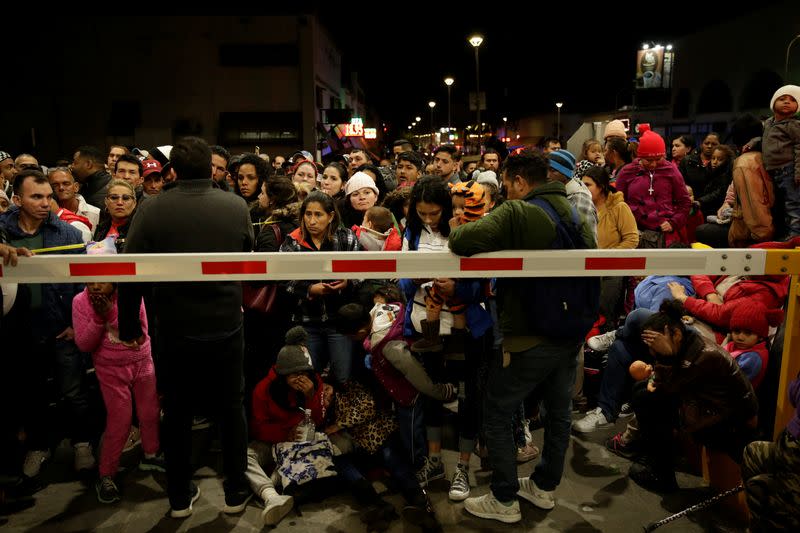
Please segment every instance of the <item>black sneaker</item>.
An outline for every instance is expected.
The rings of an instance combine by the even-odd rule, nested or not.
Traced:
[[[624,458],[631,459],[639,454],[640,450],[636,440],[632,440],[627,442],[622,438],[624,432],[621,432],[608,439],[605,443],[606,448],[613,453]]]
[[[151,471],[166,472],[166,467],[165,460],[163,454],[159,454],[151,458],[143,457],[139,465],[139,469],[145,471]]]
[[[120,496],[119,491],[113,479],[109,476],[105,476],[98,480],[95,486],[97,497],[99,502],[105,504],[111,504],[120,501]]]
[[[234,491],[225,494],[225,505],[222,511],[226,514],[236,514],[242,512],[251,498],[253,497],[253,493],[249,488]]]
[[[189,517],[192,513],[192,508],[194,503],[199,499],[200,495],[200,490],[195,484],[190,482],[190,500],[187,507],[176,509],[172,508],[169,515],[173,518],[184,518]]]

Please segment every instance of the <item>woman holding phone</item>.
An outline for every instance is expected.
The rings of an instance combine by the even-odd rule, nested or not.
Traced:
[[[351,374],[353,346],[350,339],[336,331],[333,321],[340,307],[356,299],[356,283],[352,280],[332,280],[324,281],[292,280],[287,283],[287,293],[294,298],[295,305],[292,320],[295,325],[302,325],[309,334],[308,347],[315,371],[320,372],[330,363],[331,373],[337,383],[345,383]],[[280,252],[353,251],[361,250],[357,238],[351,230],[341,226],[340,217],[334,201],[330,196],[320,191],[312,191],[302,203],[299,215],[300,227],[289,234],[280,248]]]

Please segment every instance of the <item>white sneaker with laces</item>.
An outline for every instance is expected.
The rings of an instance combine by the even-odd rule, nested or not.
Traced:
[[[266,495],[266,489],[262,495],[264,502],[264,509],[261,514],[262,520],[265,525],[277,525],[292,509],[294,505],[293,497],[288,495],[282,495],[274,494],[270,496]]]
[[[580,433],[589,433],[599,429],[610,427],[612,424],[607,420],[600,407],[594,408],[594,410],[587,412],[583,419],[573,422],[573,430]]]
[[[453,501],[462,501],[469,497],[470,492],[470,488],[468,474],[468,469],[459,464],[456,469],[452,479],[448,495],[449,499]]]
[[[517,495],[523,498],[539,508],[546,510],[554,509],[555,504],[554,491],[545,491],[539,488],[531,478],[519,478],[518,480],[520,487]]]
[[[608,351],[611,346],[616,339],[617,333],[615,329],[604,334],[594,336],[587,340],[587,344],[592,350],[600,352]]]
[[[40,472],[42,464],[50,458],[51,454],[49,450],[32,450],[27,453],[24,461],[23,470],[23,474],[29,478],[36,477]]]
[[[507,523],[515,523],[521,521],[521,515],[519,502],[515,499],[509,507],[498,501],[491,491],[484,495],[477,497],[469,498],[464,501],[464,507],[466,511],[473,515],[481,518],[492,519]]]
[[[89,470],[93,469],[96,465],[96,461],[93,455],[91,444],[87,442],[83,442],[74,444],[74,462],[76,471]]]

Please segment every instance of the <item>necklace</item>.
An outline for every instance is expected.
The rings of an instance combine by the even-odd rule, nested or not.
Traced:
[[[651,196],[652,196],[654,192],[653,185],[654,174],[653,172],[649,172],[650,180],[650,185],[648,191]]]

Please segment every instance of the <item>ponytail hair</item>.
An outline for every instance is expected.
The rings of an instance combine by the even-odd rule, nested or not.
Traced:
[[[642,326],[642,330],[649,330],[663,332],[665,325],[670,331],[679,330],[685,337],[686,331],[686,327],[681,317],[686,316],[686,311],[682,303],[677,300],[669,299],[662,302],[658,312],[648,318]]]

